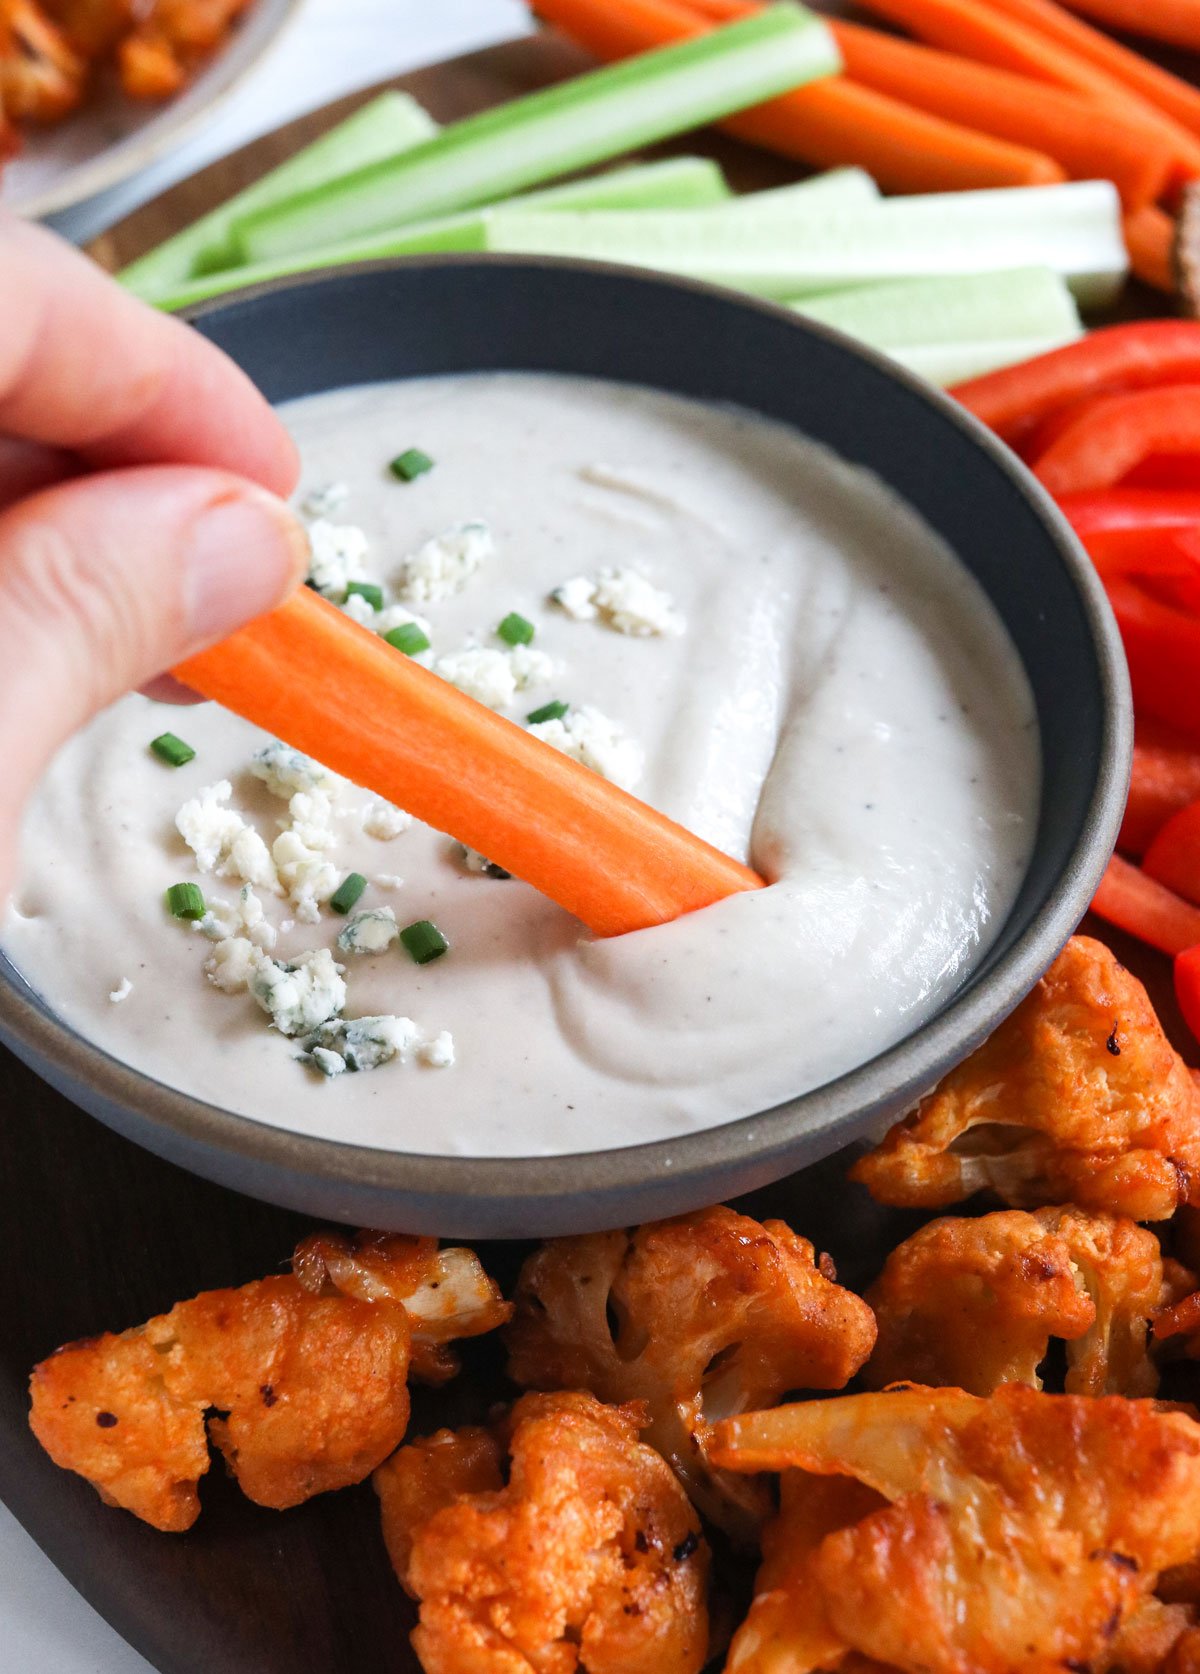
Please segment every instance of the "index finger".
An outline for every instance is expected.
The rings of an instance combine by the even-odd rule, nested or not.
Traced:
[[[0,215],[0,433],[72,450],[96,467],[162,463],[192,464],[229,469],[282,495],[292,491],[299,471],[294,446],[274,412],[242,371],[190,328],[130,296],[79,253],[43,229]]]

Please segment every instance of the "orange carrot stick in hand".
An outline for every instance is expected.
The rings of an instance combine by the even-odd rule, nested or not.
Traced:
[[[558,902],[600,936],[615,935],[669,921],[734,893],[763,887],[757,875],[608,781],[475,701],[366,630],[308,589],[301,588],[285,604],[174,670],[188,685],[478,851]]]
[[[848,74],[854,81],[943,118],[1046,153],[1074,179],[1108,178],[1115,183],[1126,206],[1136,209],[1153,202],[1165,188],[1174,168],[1172,149],[1154,124],[1125,109],[1099,114],[1094,99],[1082,93],[1034,82],[1030,78],[855,25],[830,20]]]
[[[720,127],[739,138],[818,168],[854,164],[866,169],[886,190],[916,192],[1058,183],[1065,177],[1061,168],[1041,153],[941,120],[838,76],[817,82],[721,121]],[[604,60],[618,59],[703,32],[711,23],[675,0],[533,0],[539,16]]]

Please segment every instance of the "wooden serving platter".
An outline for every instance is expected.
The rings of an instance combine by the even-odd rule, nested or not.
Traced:
[[[0,1496],[83,1595],[163,1674],[417,1674],[408,1638],[415,1615],[387,1566],[370,1485],[327,1496],[283,1515],[253,1507],[215,1468],[202,1486],[202,1518],[187,1536],[161,1536],[122,1512],[105,1508],[87,1484],[51,1466],[28,1431],[26,1383],[30,1367],[63,1341],[137,1322],[204,1288],[239,1284],[284,1265],[306,1220],[206,1183],[149,1155],[92,1121],[0,1048],[0,1187],[9,1279],[0,1291]],[[873,1278],[885,1252],[922,1218],[882,1211],[842,1180],[846,1158],[834,1158],[747,1201],[749,1212],[780,1214],[834,1256],[844,1280],[857,1288]],[[377,88],[292,122],[171,190],[95,241],[92,253],[111,270],[131,260],[334,124]],[[586,68],[584,55],[545,34],[417,72],[397,81],[445,122]],[[413,1432],[478,1419],[494,1401],[508,1398],[500,1344],[486,1339],[467,1346],[465,1374],[442,1391],[415,1393]],[[707,134],[676,148],[716,155],[742,189],[773,185],[795,176],[788,164]],[[1120,938],[1109,938],[1151,989],[1178,1044],[1188,1039],[1171,997],[1167,962]],[[480,1247],[486,1266],[507,1286],[526,1250],[510,1244]]]

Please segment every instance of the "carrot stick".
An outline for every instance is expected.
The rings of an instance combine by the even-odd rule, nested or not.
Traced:
[[[1192,50],[1200,49],[1200,0],[1072,0],[1073,7],[1111,29],[1126,31]]]
[[[1175,955],[1200,942],[1200,909],[1179,897],[1126,860],[1114,854],[1091,904],[1092,912],[1169,955]]]
[[[721,121],[720,126],[737,137],[819,168],[856,163],[887,190],[918,192],[1057,183],[1064,172],[1046,156],[938,119],[837,76],[818,82]],[[620,58],[702,32],[709,24],[675,0],[533,0],[539,16],[603,60]]]
[[[1170,295],[1175,295],[1176,283],[1174,255],[1177,227],[1175,220],[1163,210],[1152,204],[1146,204],[1124,217],[1123,232],[1134,274],[1145,283]]]
[[[1142,100],[1113,75],[1074,51],[996,9],[984,0],[865,0],[867,8],[890,21],[905,27],[925,43],[1002,68],[1094,96],[1101,105],[1117,110],[1135,106],[1144,118],[1154,122],[1165,139],[1169,134],[1180,177],[1187,179],[1200,175],[1200,147],[1195,136]]]
[[[993,8],[1031,28],[1109,74],[1192,133],[1200,137],[1200,90],[1075,16],[1053,0],[989,0]]]
[[[281,606],[175,670],[188,685],[466,844],[551,897],[602,937],[664,923],[731,894],[763,886],[756,874],[593,772],[485,707],[393,648],[303,587]],[[297,669],[319,677],[295,679]]]
[[[989,0],[994,7],[1018,19],[1123,83],[1126,87],[1196,136],[1200,136],[1200,90],[1082,21],[1051,0]]]
[[[1058,163],[1074,179],[1108,178],[1115,183],[1126,206],[1136,209],[1153,202],[1163,191],[1174,169],[1172,151],[1154,125],[1125,110],[1109,112],[1100,120],[1094,99],[1079,93],[1034,82],[1028,78],[852,24],[830,21],[849,76],[857,82],[940,117],[1043,152]]]

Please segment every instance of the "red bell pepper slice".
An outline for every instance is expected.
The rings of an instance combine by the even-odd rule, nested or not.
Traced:
[[[1057,501],[1060,508],[1080,537],[1085,539],[1090,534],[1129,529],[1143,530],[1200,527],[1200,492],[1174,491],[1121,487],[1094,492],[1064,495]]]
[[[1130,791],[1117,847],[1133,856],[1143,854],[1167,819],[1200,797],[1200,750],[1184,734],[1141,713],[1136,718]]]
[[[1124,481],[1139,467],[1168,455],[1181,472],[1191,471],[1190,485],[1200,485],[1200,383],[1149,389],[1107,396],[1088,405],[1080,415],[1034,463],[1034,473],[1053,496],[1103,489]]]
[[[1185,1021],[1194,1036],[1200,1042],[1200,946],[1194,946],[1177,955],[1174,964],[1174,986],[1179,1007]]]
[[[1146,852],[1143,862],[1143,871],[1178,895],[1193,903],[1200,903],[1200,801],[1196,801],[1173,815],[1158,832]]]
[[[1152,716],[1178,728],[1200,742],[1200,618],[1151,596],[1146,590],[1126,578],[1116,578],[1105,585],[1121,632],[1132,684],[1135,706],[1139,714]]]
[[[1125,529],[1093,533],[1083,538],[1083,543],[1105,585],[1124,576],[1135,580],[1152,596],[1171,606],[1200,617],[1200,537],[1194,531]]]
[[[1172,957],[1200,943],[1200,908],[1182,899],[1134,865],[1114,854],[1092,902],[1092,910],[1104,919]]]
[[[1132,322],[1095,331],[1079,341],[1011,367],[960,384],[949,392],[1012,446],[1017,446],[1051,413],[1085,397],[1173,384],[1200,382],[1200,322],[1176,320]]]

